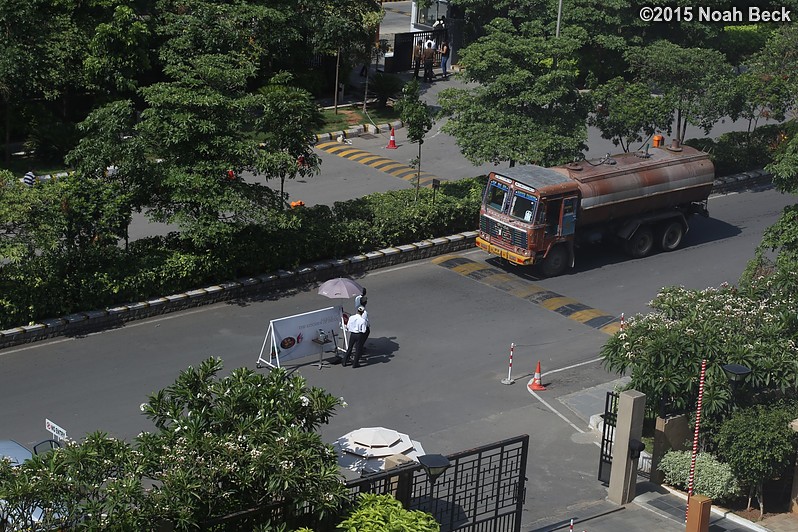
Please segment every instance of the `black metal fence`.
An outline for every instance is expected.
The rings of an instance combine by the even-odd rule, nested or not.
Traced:
[[[408,509],[425,511],[433,515],[440,524],[442,532],[454,531],[477,532],[493,530],[508,531],[520,531],[522,510],[525,493],[526,470],[529,440],[528,434],[447,456],[452,464],[433,485],[419,464],[413,464],[353,481],[347,484],[354,497],[359,492],[390,493]]]
[[[392,54],[391,56],[386,56],[384,70],[387,73],[395,73],[409,70],[414,67],[413,58],[413,50],[418,41],[424,43],[429,40],[433,40],[438,47],[441,42],[448,39],[448,33],[446,30],[430,31],[422,31],[399,33],[393,35],[393,41],[388,41],[387,45]],[[434,66],[436,67],[440,66],[440,53],[435,53]]]
[[[605,410],[603,416],[603,425],[598,473],[598,480],[605,484],[609,484],[612,461],[613,444],[617,419],[617,414],[619,395],[617,392],[607,392],[605,403]]]
[[[520,532],[522,512],[526,486],[526,471],[529,441],[529,435],[523,435],[446,456],[452,465],[432,484],[421,466],[415,462],[390,470],[347,482],[353,502],[360,492],[392,495],[410,510],[421,510],[432,514],[440,524],[442,532],[486,532],[491,531]],[[305,521],[312,511],[306,507],[307,514],[289,516],[282,504],[273,504],[260,508],[247,510],[203,523],[200,530],[225,532],[251,530],[257,524],[268,522],[280,523],[292,516],[290,526],[308,526],[317,532],[332,531],[343,516],[331,516],[322,523]]]

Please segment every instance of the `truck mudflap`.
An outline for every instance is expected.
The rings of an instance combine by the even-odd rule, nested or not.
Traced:
[[[489,253],[502,258],[515,265],[530,265],[534,263],[534,258],[521,255],[491,244],[480,237],[476,237],[476,246]]]

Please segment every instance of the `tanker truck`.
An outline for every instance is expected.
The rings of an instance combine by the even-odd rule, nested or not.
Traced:
[[[538,265],[542,274],[548,277],[559,275],[574,265],[575,250],[584,245],[614,241],[620,243],[633,258],[646,257],[656,247],[667,252],[678,248],[688,228],[688,218],[694,214],[708,216],[707,199],[713,186],[714,166],[707,153],[674,142],[671,146],[649,148],[642,152],[608,155],[596,161],[587,160],[549,168],[532,165],[515,167],[490,173],[481,206],[479,232],[476,242],[478,247],[515,265]]]

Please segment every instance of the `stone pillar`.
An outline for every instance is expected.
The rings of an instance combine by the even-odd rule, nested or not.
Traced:
[[[639,457],[632,459],[629,444],[632,439],[640,441],[642,434],[646,398],[645,394],[635,390],[628,390],[620,394],[613,450],[612,466],[609,485],[609,500],[620,505],[624,505],[632,501],[636,494],[637,473]]]
[[[684,443],[691,440],[691,434],[689,428],[689,420],[687,416],[682,414],[677,416],[669,416],[665,418],[659,417],[656,420],[656,424],[653,448],[652,452],[651,475],[651,481],[658,484],[663,482],[664,476],[658,469],[659,464],[663,456],[670,450],[686,450],[689,448]]]
[[[690,497],[690,501],[685,532],[708,532],[711,512],[712,500],[707,497],[702,495],[695,494]]]
[[[412,471],[405,471],[396,476],[390,478],[390,494],[400,502],[401,502],[404,508],[409,509],[412,495],[412,479],[413,475]],[[396,454],[385,457],[384,470],[387,471],[397,468],[414,461],[406,455]]]

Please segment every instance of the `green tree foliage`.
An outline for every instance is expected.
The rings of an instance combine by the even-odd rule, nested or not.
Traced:
[[[278,368],[266,376],[241,367],[221,377],[222,363],[213,357],[183,371],[172,385],[154,394],[140,408],[155,425],[155,431],[140,433],[133,445],[98,433],[91,434],[81,443],[74,442],[13,468],[5,459],[0,464],[0,518],[10,518],[13,530],[29,529],[35,508],[43,509],[43,524],[70,530],[155,530],[162,520],[170,521],[176,530],[195,530],[206,520],[273,504],[284,504],[285,512],[278,524],[261,515],[254,518],[262,530],[279,530],[291,527],[309,504],[315,519],[339,510],[347,494],[338,472],[335,450],[323,443],[316,429],[330,420],[336,406],[344,403],[321,389],[308,387],[303,379]]]
[[[731,363],[741,364],[753,370],[744,386],[751,390],[777,390],[783,392],[795,390],[798,383],[798,350],[794,340],[798,331],[798,322],[793,311],[793,297],[787,292],[778,290],[771,279],[761,278],[744,291],[724,284],[718,289],[690,290],[679,287],[664,287],[650,305],[656,312],[629,320],[626,327],[611,338],[602,349],[603,364],[610,370],[631,375],[629,386],[646,394],[652,406],[668,399],[677,409],[693,410],[697,399],[701,359],[707,359],[708,366],[703,399],[703,413],[709,418],[718,418],[731,409],[735,401],[750,400],[749,394],[733,394],[721,365]]]
[[[305,504],[311,504],[318,518],[339,506],[346,493],[339,476],[336,455],[330,446],[323,443],[317,429],[328,422],[340,400],[318,388],[308,388],[301,376],[289,376],[285,370],[277,369],[264,375],[245,368],[234,369],[228,376],[220,377],[222,366],[220,359],[208,359],[196,368],[191,367],[181,373],[175,383],[151,396],[141,409],[158,430],[153,433],[144,433],[137,438],[138,448],[144,457],[146,474],[160,483],[151,496],[162,516],[173,521],[181,529],[187,529],[207,519],[278,501],[288,504],[289,516],[298,514]]]
[[[433,122],[431,112],[427,103],[420,99],[420,88],[418,80],[414,79],[402,88],[403,97],[396,103],[396,108],[400,115],[402,122],[406,125],[408,138],[412,142],[418,144],[418,155],[415,162],[417,167],[416,188],[416,202],[419,194],[422,151],[422,147],[426,133],[432,128]]]
[[[796,407],[786,408],[783,403],[767,406],[759,405],[755,407],[736,411],[721,427],[717,435],[718,454],[730,467],[742,485],[749,490],[748,510],[751,508],[751,496],[759,499],[760,519],[764,512],[763,486],[765,482],[783,475],[790,471],[798,445],[798,436],[788,425],[798,414]]]
[[[798,77],[795,73],[798,69],[798,28],[789,25],[772,32],[764,47],[745,61],[746,69],[737,79],[737,88],[741,102],[741,116],[749,120],[749,131],[756,127],[758,121],[771,119],[782,121],[789,112],[798,109],[798,97],[796,93],[798,86]]]
[[[314,175],[318,173],[321,160],[310,148],[315,141],[314,129],[322,122],[321,114],[311,96],[308,92],[294,87],[289,84],[292,79],[290,75],[278,75],[267,85],[259,90],[262,108],[260,116],[255,125],[255,130],[263,136],[259,152],[254,165],[256,171],[263,173],[268,178],[280,178],[280,198],[285,200],[284,187],[285,180]]]
[[[662,39],[648,46],[632,48],[624,55],[630,66],[630,72],[636,80],[649,85],[656,92],[660,92],[672,104],[676,119],[675,131],[677,140],[683,141],[688,123],[702,128],[707,132],[721,118],[733,111],[732,104],[735,96],[733,70],[720,52],[702,48],[686,48]]]
[[[450,117],[442,129],[455,137],[463,155],[476,165],[486,162],[534,163],[549,166],[575,158],[584,147],[586,136],[586,109],[576,89],[576,70],[573,55],[576,46],[573,41],[562,37],[556,40],[544,37],[539,26],[533,23],[525,23],[517,27],[505,19],[496,19],[487,26],[487,34],[462,50],[460,63],[465,69],[463,76],[466,81],[479,83],[477,87],[460,89],[454,88],[446,89],[438,95],[442,112]]]
[[[139,74],[150,70],[151,64],[148,49],[151,37],[150,30],[142,17],[135,12],[133,8],[125,5],[119,5],[114,9],[112,19],[98,23],[94,34],[88,44],[89,52],[83,61],[89,83],[101,90],[125,92],[132,91],[137,87]]]
[[[246,225],[266,219],[266,208],[279,206],[272,191],[266,187],[244,182],[239,176],[242,170],[255,168],[257,145],[252,135],[257,110],[262,107],[262,98],[245,92],[247,79],[253,72],[251,65],[241,64],[229,55],[204,55],[192,60],[190,64],[168,67],[167,71],[175,81],[157,83],[141,89],[147,104],[136,129],[147,152],[161,161],[156,169],[158,182],[153,206],[157,220],[180,225],[185,237],[201,248],[222,244],[237,230]]]
[[[0,460],[0,498],[4,501],[0,508],[0,521],[9,524],[9,530],[149,530],[148,515],[151,511],[142,481],[141,455],[128,444],[100,432],[89,434],[81,444],[70,442],[64,447],[43,455],[39,455],[17,467],[4,460]]]
[[[348,518],[338,525],[338,530],[348,532],[436,532],[440,531],[440,526],[432,515],[419,510],[410,511],[403,508],[401,503],[389,495],[379,495],[367,493],[360,493],[358,499],[357,505]]]
[[[624,152],[628,152],[632,143],[643,141],[644,137],[648,138],[658,131],[668,130],[673,119],[671,103],[664,98],[652,95],[648,86],[638,82],[628,82],[619,77],[613,79],[593,90],[589,96],[593,113],[588,118],[588,124],[599,128],[603,138],[611,140],[615,146],[620,145]]]

